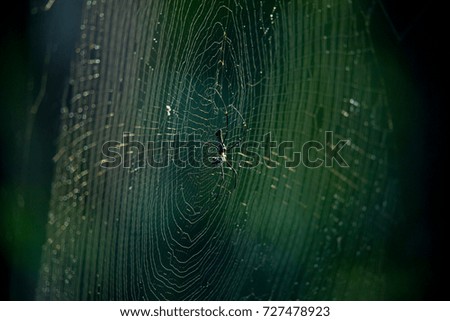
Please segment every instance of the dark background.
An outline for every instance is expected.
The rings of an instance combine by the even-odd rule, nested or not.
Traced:
[[[399,234],[392,244],[390,258],[392,262],[405,271],[412,271],[422,268],[423,283],[419,293],[413,290],[404,282],[405,297],[400,298],[392,297],[396,299],[449,300],[450,270],[446,254],[448,250],[448,219],[444,194],[445,179],[444,170],[447,159],[444,155],[447,134],[443,104],[445,71],[447,67],[448,58],[443,46],[445,41],[444,10],[438,7],[436,2],[416,2],[399,0],[395,1],[382,1],[381,7],[377,2],[377,14],[385,20],[385,30],[373,30],[379,37],[394,44],[392,52],[396,54],[398,63],[405,73],[410,76],[411,85],[418,89],[411,93],[411,102],[393,118],[396,122],[401,184],[402,188],[399,206],[403,207],[406,215],[413,219],[406,229],[398,228]],[[391,85],[388,89],[389,97],[395,100],[409,84],[400,83]],[[391,32],[390,37],[381,37],[380,32],[388,33],[389,28]],[[391,280],[401,282],[403,280]]]
[[[41,11],[47,1],[14,1],[2,10],[0,48],[1,69],[0,74],[0,149],[0,300],[32,300],[37,282],[41,247],[45,239],[45,228],[48,212],[53,166],[52,158],[55,154],[59,124],[59,112],[64,85],[68,79],[70,62],[78,34],[81,11],[80,1],[56,1],[51,11]],[[394,270],[405,271],[404,278],[395,274],[389,282],[397,283],[387,288],[402,288],[386,295],[393,299],[428,300],[450,300],[449,265],[446,260],[448,253],[446,232],[448,228],[447,209],[444,203],[445,163],[444,151],[447,147],[444,113],[444,83],[447,61],[444,8],[430,1],[423,3],[399,0],[395,1],[373,1],[372,11],[373,19],[380,22],[371,26],[376,48],[389,48],[376,54],[381,58],[389,56],[408,78],[404,83],[388,82],[388,93],[394,103],[398,92],[411,91],[409,103],[402,102],[402,109],[393,114],[395,126],[401,185],[401,196],[399,202],[399,213],[408,218],[408,224],[393,237],[389,260]],[[39,96],[42,83],[46,84],[46,93],[34,118],[30,114],[30,108]],[[418,288],[408,289],[408,276],[421,275],[423,279]],[[46,82],[41,82],[46,70],[49,75]],[[30,14],[34,9],[38,14]]]
[[[34,294],[37,283],[41,252],[41,247],[45,240],[45,227],[48,215],[51,184],[54,167],[52,158],[55,154],[59,129],[59,117],[63,92],[69,76],[70,63],[79,34],[82,0],[56,1],[50,11],[44,11],[46,0],[21,1],[12,1],[9,7],[2,10],[1,25],[0,29],[1,35],[0,60],[2,64],[0,75],[1,112],[0,137],[1,146],[0,175],[1,179],[0,188],[0,299],[25,300],[34,299]],[[34,116],[30,116],[30,110],[35,104],[40,106]],[[38,105],[41,89],[45,89],[45,94]]]

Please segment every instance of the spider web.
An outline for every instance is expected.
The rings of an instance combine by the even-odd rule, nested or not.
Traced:
[[[47,231],[48,239],[44,246],[38,298],[43,299],[189,300],[268,299],[362,299],[383,297],[385,279],[382,270],[386,238],[395,199],[395,181],[388,176],[391,124],[386,97],[367,27],[368,18],[361,14],[360,4],[349,1],[111,1],[86,1],[81,26],[82,33],[73,67],[66,101],[62,109],[62,123]],[[101,145],[107,141],[122,141],[122,133],[130,133],[133,140],[159,142],[193,134],[201,142],[214,141],[217,129],[227,132],[226,144],[243,139],[260,140],[269,131],[277,141],[292,140],[297,150],[308,140],[323,140],[325,131],[334,131],[335,137],[352,140],[344,155],[350,168],[332,167],[315,169],[260,166],[246,170],[235,165],[237,177],[226,167],[224,180],[220,168],[139,167],[139,154],[132,149],[132,168],[103,169],[100,165],[102,160]],[[279,164],[293,155],[284,156],[272,151],[272,157]]]

